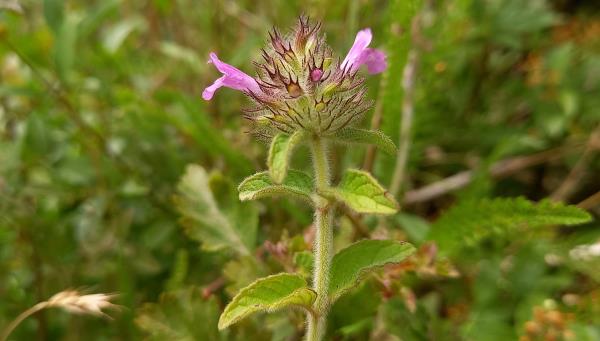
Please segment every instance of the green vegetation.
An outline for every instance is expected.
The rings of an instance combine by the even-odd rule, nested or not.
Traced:
[[[22,312],[29,312],[7,340],[299,340],[304,337],[307,317],[321,304],[331,303],[325,340],[600,340],[600,93],[600,8],[594,0],[430,0],[348,1],[324,0],[282,1],[0,0],[0,336]],[[318,141],[329,143],[328,154],[319,156],[315,141],[300,133],[255,138],[251,122],[243,118],[250,101],[242,93],[223,88],[209,101],[202,100],[202,91],[220,75],[207,61],[210,52],[251,75],[272,25],[284,30],[293,27],[302,13],[321,22],[329,44],[344,57],[359,30],[370,26],[373,32],[372,47],[386,50],[388,67],[383,74],[366,77],[367,98],[375,102],[362,120]],[[317,217],[317,223],[333,220],[334,239],[327,298],[322,303],[313,287],[315,229],[311,204],[318,207],[326,201],[340,204]],[[329,179],[316,189],[310,153],[313,161],[329,164]],[[87,301],[101,306],[108,319],[85,305]]]

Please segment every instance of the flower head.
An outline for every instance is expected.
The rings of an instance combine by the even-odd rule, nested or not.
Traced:
[[[364,79],[357,74],[360,65],[366,65],[369,73],[379,73],[386,69],[385,55],[382,51],[368,48],[372,38],[370,28],[359,32],[352,47],[343,62],[336,57],[320,32],[321,25],[317,23],[311,25],[306,17],[301,17],[292,33],[287,35],[281,35],[275,28],[269,34],[268,45],[262,51],[262,61],[255,63],[258,75],[253,78],[232,66],[221,62],[213,52],[210,56],[211,61],[223,75],[203,91],[203,98],[209,100],[219,87],[224,86],[243,91],[252,99],[254,106],[245,110],[247,118],[255,122],[255,132],[259,135],[270,136],[279,131],[290,133],[301,129],[313,134],[326,136],[354,123],[371,107],[372,101],[365,99]]]
[[[113,308],[118,307],[109,301],[117,295],[111,294],[82,294],[76,290],[66,290],[56,294],[49,299],[46,303],[48,307],[60,307],[72,313],[96,315],[103,316],[107,316],[102,310],[106,308]]]

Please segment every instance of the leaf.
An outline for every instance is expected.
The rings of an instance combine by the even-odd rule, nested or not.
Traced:
[[[380,130],[394,141],[398,141],[401,122],[401,101],[404,96],[404,90],[402,84],[403,75],[409,52],[413,44],[411,40],[413,26],[412,21],[422,7],[423,0],[392,0],[387,2],[382,21],[382,27],[386,28],[379,39],[384,43],[384,49],[387,55],[387,68],[381,76],[381,84],[378,94],[378,100],[381,110],[381,123]],[[387,183],[391,180],[393,171],[395,167],[395,158],[389,157],[379,157],[375,166],[378,171],[378,177]],[[404,33],[399,35],[398,28]]]
[[[310,201],[313,184],[312,178],[308,175],[300,171],[290,170],[284,182],[280,185],[274,184],[268,172],[261,172],[253,175],[243,180],[238,187],[239,199],[243,201],[259,199],[265,197],[288,194],[293,196],[297,196]]]
[[[160,44],[160,51],[168,57],[171,58],[176,62],[180,62],[184,63],[195,71],[199,73],[206,72],[205,69],[206,62],[198,56],[194,50],[182,46],[175,43],[166,41]]]
[[[135,323],[143,332],[149,336],[148,340],[217,340],[224,339],[216,328],[219,310],[215,296],[206,300],[202,296],[202,289],[194,287],[181,290],[164,293],[160,296],[158,303],[146,303],[136,314]]]
[[[55,33],[59,31],[63,22],[64,14],[64,0],[44,0],[43,5],[43,10],[45,19],[48,25]]]
[[[181,215],[186,234],[192,239],[201,242],[204,249],[211,251],[226,249],[231,249],[242,255],[248,255],[254,246],[258,221],[258,214],[254,206],[247,203],[240,203],[237,199],[235,192],[225,181],[213,178],[211,182],[206,172],[200,165],[189,165],[186,170],[177,187],[178,193],[175,199],[176,205]]]
[[[251,173],[254,168],[246,155],[228,140],[224,136],[214,125],[208,114],[194,101],[190,97],[179,94],[174,94],[174,100],[178,103],[170,108],[168,115],[164,115],[166,119],[185,135],[190,137],[203,152],[215,158],[222,159],[231,167],[233,174],[244,176]]]
[[[238,292],[252,283],[257,279],[268,275],[269,273],[265,271],[264,267],[257,263],[254,255],[249,255],[251,256],[238,257],[231,260],[224,264],[221,271],[224,279],[226,280],[225,292],[230,296],[234,296]]]
[[[357,285],[360,280],[366,273],[384,265],[391,263],[399,263],[415,252],[415,248],[411,244],[390,240],[363,240],[353,244],[342,250],[333,257],[331,269],[331,279],[329,287],[329,294],[332,300],[335,300],[347,291]]]
[[[142,18],[135,16],[125,19],[106,29],[103,36],[102,45],[105,50],[110,54],[116,53],[119,48],[125,41],[130,34],[137,30],[141,30],[145,28],[146,23]]]
[[[240,291],[226,307],[219,320],[218,329],[224,329],[253,313],[262,311],[271,312],[288,307],[303,307],[309,310],[316,297],[316,293],[307,287],[306,281],[298,274],[281,273],[260,279],[256,281]]]
[[[363,171],[350,169],[346,171],[343,178],[337,188],[325,190],[323,194],[328,195],[332,195],[352,209],[359,213],[391,214],[396,213],[398,209],[398,205],[392,196],[368,173]]]
[[[431,228],[430,224],[424,219],[416,215],[409,214],[405,213],[400,213],[392,217],[402,228],[408,237],[409,241],[413,242],[418,245],[424,242]]]
[[[313,271],[314,257],[311,251],[302,251],[294,253],[293,260],[294,265],[297,267],[297,271],[301,272],[303,275],[310,276]]]
[[[383,151],[391,155],[395,154],[397,148],[391,139],[381,131],[367,130],[350,127],[338,131],[335,136],[341,142],[361,144],[372,144]]]
[[[54,49],[54,56],[57,69],[59,75],[63,81],[68,80],[70,72],[75,61],[75,56],[78,33],[78,27],[80,19],[77,15],[73,14],[65,17],[56,33],[56,41]]]
[[[291,136],[286,134],[280,133],[273,137],[269,152],[268,161],[267,161],[270,174],[274,182],[278,184],[283,182],[286,176],[290,161],[293,149],[304,137],[304,133],[300,131],[296,131]]]
[[[435,240],[442,251],[449,252],[455,251],[464,245],[473,245],[482,239],[494,234],[501,234],[527,227],[532,228],[553,225],[572,225],[585,223],[591,220],[591,216],[585,211],[574,206],[570,206],[545,200],[535,203],[521,197],[517,198],[507,198],[485,199],[476,201],[470,200],[459,203],[444,214],[433,225],[430,239]]]

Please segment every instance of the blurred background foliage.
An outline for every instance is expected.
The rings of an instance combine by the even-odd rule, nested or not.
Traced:
[[[222,59],[250,73],[270,27],[288,28],[302,12],[322,21],[329,43],[343,56],[360,28],[372,27],[375,46],[387,50],[389,69],[384,75],[368,78],[370,96],[377,102],[362,126],[377,125],[398,142],[403,93],[402,74],[410,49],[420,50],[414,91],[415,111],[402,212],[390,218],[363,218],[341,210],[337,225],[336,249],[364,237],[409,240],[420,250],[408,263],[386,269],[334,306],[328,332],[333,340],[600,340],[600,230],[596,221],[582,226],[515,230],[486,236],[468,244],[454,238],[451,252],[441,247],[457,234],[428,233],[443,224],[430,224],[456,203],[465,211],[483,209],[475,204],[486,198],[522,196],[536,201],[546,197],[581,206],[597,216],[600,212],[600,20],[597,0],[539,0],[339,1],[127,0],[69,1],[1,0],[0,5],[0,326],[5,325],[23,310],[67,287],[119,293],[120,311],[112,312],[113,320],[74,316],[58,311],[44,311],[25,321],[13,335],[13,340],[125,340],[146,338],[160,340],[300,340],[304,316],[294,311],[253,317],[220,334],[215,328],[219,313],[232,294],[258,277],[284,270],[310,274],[311,217],[309,209],[289,200],[269,200],[258,203],[239,203],[235,187],[244,177],[265,168],[266,145],[253,139],[240,113],[247,101],[239,92],[223,90],[210,102],[201,101],[200,92],[218,76],[206,61],[209,51],[217,51]],[[372,163],[365,161],[366,148],[333,148],[334,176],[344,167],[370,167],[383,184],[390,184],[395,157],[376,153]],[[486,212],[461,230],[486,228]],[[300,151],[293,162],[296,168],[307,164],[306,153]],[[420,189],[433,183],[438,192],[426,196]],[[410,23],[418,12],[421,26],[417,31]]]

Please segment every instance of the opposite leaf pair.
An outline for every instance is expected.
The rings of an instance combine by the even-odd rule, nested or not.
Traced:
[[[276,135],[272,140],[267,163],[269,168],[269,172],[263,172],[250,176],[241,183],[238,189],[241,200],[252,200],[261,198],[266,196],[286,194],[312,202],[313,186],[314,181],[308,174],[295,170],[289,170],[289,164],[293,150],[307,138],[306,132],[298,131],[291,135],[281,133]],[[363,171],[350,169],[346,171],[342,180],[338,186],[319,190],[316,194],[339,201],[359,213],[392,214],[397,211],[398,206],[393,197],[368,173]],[[388,153],[393,153],[396,149],[394,143],[386,136],[380,132],[353,128],[345,128],[330,138],[333,142],[344,143],[373,144]]]
[[[316,298],[317,294],[307,286],[305,279],[299,274],[281,273],[260,279],[240,291],[226,307],[219,320],[219,329],[224,329],[253,313],[262,311],[271,312],[285,308],[301,308],[313,314],[312,305]],[[363,240],[349,246],[335,255],[332,262],[331,277],[329,292],[330,299],[332,303],[343,294],[357,285],[368,272],[389,263],[399,263],[416,251],[411,244],[388,240]]]

